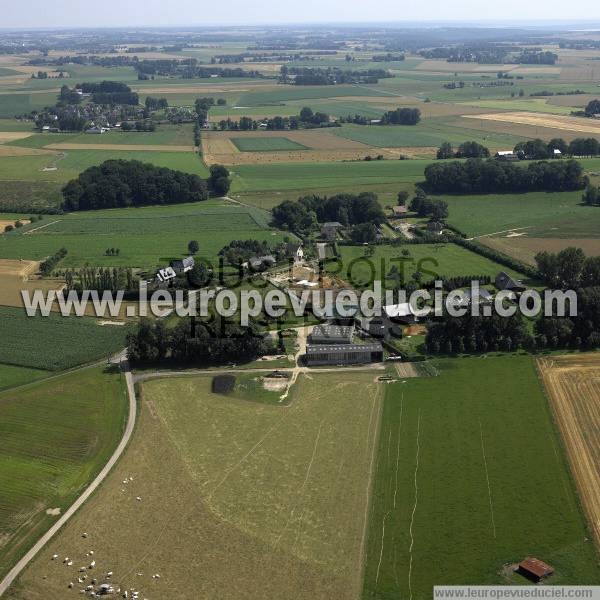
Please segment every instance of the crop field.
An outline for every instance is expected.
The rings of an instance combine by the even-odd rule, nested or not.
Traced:
[[[600,356],[596,354],[579,354],[570,356],[546,358],[538,360],[538,366],[548,394],[553,413],[561,433],[575,480],[579,491],[579,495],[596,542],[600,545],[600,472],[598,466],[600,462]]]
[[[501,269],[520,279],[524,276],[481,256],[454,244],[412,244],[404,246],[376,246],[373,256],[365,256],[364,248],[356,246],[339,246],[340,258],[336,261],[327,263],[327,270],[358,287],[370,286],[374,280],[381,280],[383,287],[387,283],[391,285],[391,281],[386,278],[394,264],[405,281],[409,281],[413,274],[417,271],[421,272],[423,281],[460,275],[489,275],[493,280]],[[409,256],[402,255],[402,250],[408,250]]]
[[[0,363],[51,371],[59,371],[96,360],[102,360],[125,347],[125,337],[128,331],[127,326],[100,326],[96,320],[89,317],[65,317],[55,314],[44,317],[40,316],[28,317],[22,309],[4,306],[0,306],[0,334],[2,338],[2,344],[0,348]]]
[[[448,222],[470,237],[480,236],[517,229],[528,236],[537,237],[594,238],[600,235],[600,212],[581,204],[582,192],[564,192],[556,193],[535,192],[524,194],[493,194],[477,196],[442,196],[449,206],[449,215]]]
[[[240,152],[265,152],[278,151],[301,150],[308,149],[303,145],[291,140],[286,137],[257,137],[237,137],[231,138],[232,143],[237,147]]]
[[[464,118],[471,118],[481,120],[485,120],[527,125],[580,133],[595,134],[600,134],[600,123],[593,119],[587,118],[558,115],[548,115],[523,111],[521,112],[516,112],[496,113],[475,115],[468,115]]]
[[[556,571],[549,584],[599,584],[596,550],[587,530],[534,365],[533,359],[525,355],[436,361],[439,377],[415,378],[386,386],[370,521],[363,598],[431,598],[433,584],[521,584],[527,582],[505,567],[533,555],[551,564]]]
[[[16,115],[35,110],[39,110],[56,102],[56,92],[44,92],[40,93],[0,93],[0,117],[5,118],[12,118]]]
[[[146,597],[173,597],[192,600],[201,597],[239,598],[243,597],[352,600],[360,595],[362,550],[371,467],[380,406],[380,388],[373,380],[373,373],[352,373],[342,379],[332,374],[301,376],[291,394],[289,405],[271,405],[210,394],[211,377],[187,377],[146,382],[142,388],[141,416],[134,437],[124,457],[98,493],[74,517],[26,571],[8,597],[29,600],[60,594],[75,575],[77,562],[92,547],[99,571],[111,570],[113,584],[136,587]],[[48,560],[55,551],[75,558],[73,568]],[[157,479],[156,463],[166,466]],[[89,534],[82,540],[81,530]]]
[[[600,238],[572,238],[562,237],[558,238],[546,237],[529,236],[529,230],[506,235],[485,237],[478,240],[483,244],[531,265],[535,265],[535,257],[537,253],[545,251],[555,253],[569,247],[577,247],[582,249],[587,256],[600,256]]]
[[[10,388],[29,383],[38,379],[48,376],[48,372],[43,370],[20,367],[10,365],[0,364],[0,390],[4,390]]]
[[[37,382],[20,389],[0,393],[0,513],[0,579],[12,565],[73,501],[105,463],[120,439],[125,424],[128,404],[122,374],[105,372],[103,368],[92,368],[45,381]]]
[[[260,239],[275,244],[283,239],[284,233],[269,228],[269,215],[264,211],[219,200],[208,200],[203,202],[177,205],[78,212],[64,215],[48,216],[42,221],[0,236],[0,259],[18,259],[26,256],[33,260],[40,260],[65,246],[69,254],[60,262],[61,267],[80,267],[86,264],[101,266],[125,266],[151,268],[187,254],[188,241],[196,239],[200,244],[199,258],[214,262],[220,249],[233,239]],[[119,256],[106,256],[106,248],[120,248]]]

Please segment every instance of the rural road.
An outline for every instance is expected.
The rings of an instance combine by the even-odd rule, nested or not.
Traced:
[[[128,367],[125,374],[129,403],[129,414],[127,424],[122,439],[109,460],[93,481],[56,522],[17,563],[0,583],[0,596],[2,596],[28,564],[44,547],[50,540],[75,513],[94,492],[106,477],[123,453],[132,435],[136,420],[137,407],[133,377]]]

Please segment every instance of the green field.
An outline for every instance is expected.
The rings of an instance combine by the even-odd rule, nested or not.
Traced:
[[[306,146],[284,137],[241,137],[239,138],[231,138],[231,142],[242,152],[260,152],[283,151],[287,151],[304,150],[308,149]]]
[[[373,256],[365,256],[364,248],[359,246],[339,246],[340,259],[327,263],[327,269],[358,287],[370,286],[374,280],[381,280],[383,285],[393,286],[393,281],[385,278],[395,264],[406,283],[416,271],[422,272],[422,281],[466,275],[473,276],[490,276],[493,280],[501,269],[522,280],[523,275],[511,270],[488,259],[454,244],[409,244],[402,246],[376,246]],[[409,253],[408,257],[401,254],[405,248]]]
[[[504,231],[515,228],[526,228],[522,232],[539,237],[600,237],[600,210],[581,204],[582,192],[568,192],[554,193],[536,192],[525,194],[496,194],[477,196],[446,196],[440,197],[449,204],[449,215],[448,222],[470,237]]]
[[[12,365],[0,364],[0,390],[11,388],[48,376],[48,372],[43,370],[14,366]]]
[[[192,152],[171,152],[135,150],[91,150],[66,150],[56,154],[1,157],[0,162],[0,180],[66,182],[78,176],[80,172],[92,166],[98,165],[107,160],[117,159],[126,160],[137,160],[155,165],[193,173],[203,177],[208,176],[208,170],[198,155]],[[44,171],[44,168],[56,167],[56,171]],[[0,200],[3,193],[0,189]]]
[[[533,555],[551,564],[556,571],[549,584],[599,584],[598,557],[586,527],[532,357],[510,356],[439,361],[440,376],[387,385],[380,436],[368,541],[363,599],[406,598],[431,599],[433,584],[523,584],[527,581],[516,575],[502,575],[503,566]]]
[[[121,438],[127,415],[127,399],[122,374],[105,372],[102,368],[92,368],[31,385],[19,390],[0,393],[0,528],[3,534],[0,549],[0,579],[14,563],[58,517],[45,512],[58,508],[63,513],[105,463]]]
[[[84,144],[152,145],[165,145],[188,146],[192,149],[193,143],[193,124],[182,124],[180,125],[159,125],[155,132],[142,132],[114,130],[101,135],[96,135],[81,133],[38,133],[26,138],[11,142],[7,145],[26,147],[41,148],[53,144],[69,143]]]
[[[1,306],[0,311],[0,335],[2,342],[0,349],[0,363],[36,369],[53,371],[62,370],[96,360],[102,360],[125,347],[125,337],[128,331],[128,326],[100,326],[95,319],[88,317],[63,317],[55,313],[47,317],[38,316],[28,317],[23,309]]]
[[[312,163],[253,165],[238,165],[232,169],[232,191],[237,192],[302,190],[310,188],[347,188],[364,185],[401,184],[405,183],[412,184],[422,181],[424,169],[431,161],[421,160],[408,160],[406,161],[391,161]]]
[[[361,587],[361,547],[367,512],[369,470],[375,445],[381,390],[370,373],[346,373],[342,381],[336,374],[300,375],[286,407],[211,394],[211,376],[191,376],[147,381],[142,384],[139,421],[127,451],[105,483],[24,572],[10,597],[25,595],[60,598],[77,563],[71,569],[48,560],[54,552],[77,557],[94,548],[97,569],[111,569],[114,582],[136,587],[146,598],[273,598],[301,600],[359,598]],[[189,585],[189,573],[202,572],[202,591]],[[81,531],[88,531],[88,539],[82,539]],[[151,576],[160,572],[160,581]],[[122,485],[126,477],[134,480]],[[46,580],[40,576],[42,565]],[[157,464],[162,475],[156,476]]]
[[[58,182],[31,180],[25,181],[2,181],[0,192],[0,211],[17,211],[28,212],[32,210],[38,211],[42,211],[46,209],[56,209],[62,203],[61,184]]]
[[[456,146],[465,141],[475,141],[494,148],[501,147],[513,147],[524,138],[513,134],[506,134],[489,132],[468,128],[471,120],[452,117],[438,117],[425,119],[413,126],[396,126],[376,125],[372,126],[356,125],[345,125],[340,128],[332,128],[332,132],[338,136],[378,147],[439,147],[443,141],[448,141]]]
[[[34,110],[40,110],[47,106],[55,105],[56,101],[57,93],[53,92],[44,92],[40,93],[0,93],[0,117],[5,118],[12,118],[17,115],[27,114]],[[56,81],[52,83],[56,87]]]
[[[59,267],[80,267],[86,264],[101,266],[123,266],[153,268],[186,254],[189,240],[198,240],[200,247],[199,258],[215,263],[219,250],[234,239],[259,239],[275,244],[283,239],[284,233],[269,228],[269,215],[264,211],[215,199],[189,204],[94,211],[85,211],[45,217],[42,228],[30,234],[26,232],[41,226],[38,222],[0,236],[0,258],[27,258],[38,260],[54,253],[62,246],[67,247],[68,253]],[[120,248],[119,256],[105,256],[106,248]]]

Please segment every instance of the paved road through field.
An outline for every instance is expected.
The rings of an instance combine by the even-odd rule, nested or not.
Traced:
[[[50,540],[84,503],[104,480],[123,453],[130,439],[135,426],[137,407],[133,377],[128,367],[125,372],[129,404],[129,414],[127,424],[122,439],[109,460],[93,481],[59,519],[16,564],[0,583],[0,595],[1,597],[29,563],[44,547]]]

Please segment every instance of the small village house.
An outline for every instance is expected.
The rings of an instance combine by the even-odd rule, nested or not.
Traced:
[[[337,222],[325,222],[321,227],[321,237],[328,241],[334,241],[337,235],[337,231],[343,227],[341,223]]]
[[[177,274],[186,273],[194,268],[195,262],[194,258],[191,255],[182,259],[175,260],[170,262],[170,266]]]

